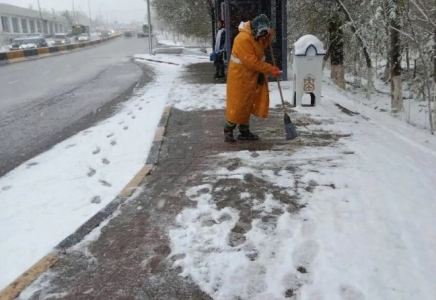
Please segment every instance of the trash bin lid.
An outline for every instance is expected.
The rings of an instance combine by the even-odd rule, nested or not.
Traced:
[[[323,45],[323,44],[316,36],[312,35],[308,34],[310,35],[305,35],[299,38],[294,44],[294,55],[297,56],[306,56],[308,52],[308,51],[312,46],[315,51],[316,55],[323,56],[327,53],[325,51]]]

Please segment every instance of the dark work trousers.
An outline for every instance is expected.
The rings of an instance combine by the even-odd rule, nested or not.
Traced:
[[[223,52],[219,52],[221,53],[217,54],[214,62],[215,68],[216,69],[215,76],[217,78],[221,78],[225,77],[225,67],[223,57]]]

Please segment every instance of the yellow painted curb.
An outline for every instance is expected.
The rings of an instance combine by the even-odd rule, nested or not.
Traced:
[[[13,299],[19,295],[22,291],[36,279],[44,272],[48,270],[51,266],[59,260],[58,253],[52,252],[45,256],[19,277],[13,282],[5,288],[0,292],[0,300],[9,300]]]
[[[45,47],[43,48],[38,48],[37,51],[38,49],[38,53],[41,57],[42,54],[50,54],[49,49],[50,48]]]
[[[19,59],[24,58],[24,51],[22,50],[19,50],[15,51],[10,51],[6,53],[7,59],[10,60],[15,59]]]
[[[154,166],[155,165],[150,164],[146,164],[135,176],[125,187],[122,191],[121,190],[120,196],[125,197],[130,197],[138,186],[139,186],[144,179],[150,172]]]
[[[165,132],[165,127],[158,127],[155,133],[155,135],[153,141],[154,142],[158,142],[163,141],[163,137]]]
[[[65,45],[62,45],[58,46],[59,51],[67,51],[67,47]]]

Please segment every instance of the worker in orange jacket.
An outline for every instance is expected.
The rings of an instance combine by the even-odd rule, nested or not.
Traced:
[[[268,117],[269,103],[269,96],[267,76],[268,72],[274,76],[279,76],[280,71],[277,67],[265,62],[264,51],[272,41],[273,31],[270,27],[270,23],[267,17],[262,14],[253,19],[253,21],[239,24],[239,32],[234,41],[228,70],[227,81],[226,114],[226,120],[224,128],[225,142],[235,142],[233,132],[237,125],[239,125],[239,134],[237,138],[241,140],[259,140],[258,135],[253,134],[249,129],[249,123],[251,114],[263,118]]]

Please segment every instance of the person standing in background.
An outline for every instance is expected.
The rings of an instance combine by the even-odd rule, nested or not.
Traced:
[[[217,23],[217,27],[218,29],[216,37],[215,49],[214,50],[215,54],[215,58],[214,63],[216,71],[214,77],[214,79],[218,79],[225,78],[224,52],[225,51],[224,47],[226,38],[226,34],[224,26],[224,21],[222,20],[218,20]]]

